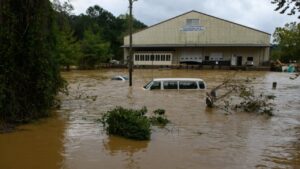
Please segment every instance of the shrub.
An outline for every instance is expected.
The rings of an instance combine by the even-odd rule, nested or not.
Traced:
[[[165,110],[163,109],[158,109],[153,112],[154,114],[154,116],[151,116],[149,119],[152,125],[157,125],[164,126],[169,123],[169,121],[166,117],[165,114]]]
[[[153,113],[157,115],[164,115],[165,114],[165,110],[163,109],[158,109],[153,112]]]
[[[140,140],[149,140],[151,135],[150,122],[148,118],[145,115],[147,111],[146,107],[143,108],[139,110],[127,109],[120,107],[116,107],[116,108],[104,114],[102,118],[102,121],[106,130],[109,134],[122,136],[123,137],[131,139]]]

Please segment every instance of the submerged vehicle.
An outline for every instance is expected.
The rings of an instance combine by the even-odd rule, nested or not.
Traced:
[[[195,90],[204,90],[206,89],[206,85],[204,81],[202,79],[196,78],[156,78],[146,84],[143,88],[146,90],[156,90],[154,89],[160,90],[173,89],[180,90],[184,89],[184,90],[188,89]]]
[[[111,78],[111,80],[115,80],[124,81],[128,80],[128,77],[126,76],[115,76]]]

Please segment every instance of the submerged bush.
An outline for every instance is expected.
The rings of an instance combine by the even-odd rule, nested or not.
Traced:
[[[96,120],[99,122],[101,121],[103,124],[105,129],[108,133],[109,134],[116,135],[131,139],[140,140],[148,140],[150,139],[151,131],[151,125],[155,125],[164,126],[169,122],[165,115],[165,110],[161,109],[158,109],[153,112],[154,114],[155,115],[148,118],[146,115],[147,111],[147,107],[143,107],[143,108],[138,110],[130,109],[126,109],[122,107],[117,107],[107,112],[103,115],[101,120]]]
[[[153,112],[154,114],[154,116],[151,116],[149,119],[152,125],[157,125],[164,126],[169,123],[169,121],[165,115],[165,110],[163,109],[158,109]]]
[[[106,130],[109,134],[122,136],[123,137],[138,140],[149,140],[150,138],[151,131],[150,127],[151,127],[149,119],[145,116],[145,115],[147,111],[146,107],[143,108],[139,110],[127,109],[120,107],[116,107],[116,108],[104,114],[102,118],[102,121]]]
[[[157,115],[164,115],[165,114],[165,110],[163,109],[156,109],[158,110],[154,110],[153,113]]]

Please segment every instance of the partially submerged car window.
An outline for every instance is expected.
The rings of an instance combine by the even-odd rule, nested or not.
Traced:
[[[179,88],[182,89],[197,89],[198,87],[196,82],[194,81],[180,81],[179,84]]]
[[[151,87],[150,88],[151,90],[156,89],[161,89],[161,82],[159,81],[154,81]]]
[[[203,81],[199,81],[198,84],[199,82],[199,88],[201,89],[205,89],[205,85]]]
[[[112,80],[123,80],[119,77],[113,77]]]
[[[124,76],[122,77],[126,80],[129,80],[128,77]]]
[[[163,83],[164,89],[178,89],[177,82],[178,81],[164,81]]]

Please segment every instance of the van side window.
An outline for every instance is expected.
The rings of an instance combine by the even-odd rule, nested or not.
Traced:
[[[205,89],[205,85],[203,81],[199,81],[198,84],[199,82],[199,88],[201,89]]]
[[[178,81],[164,81],[163,83],[164,89],[178,89],[177,82]]]
[[[161,89],[161,82],[159,81],[154,81],[151,87],[149,88],[152,90],[157,89]]]
[[[182,89],[197,89],[198,87],[196,82],[194,81],[180,81],[179,84],[179,88]]]

